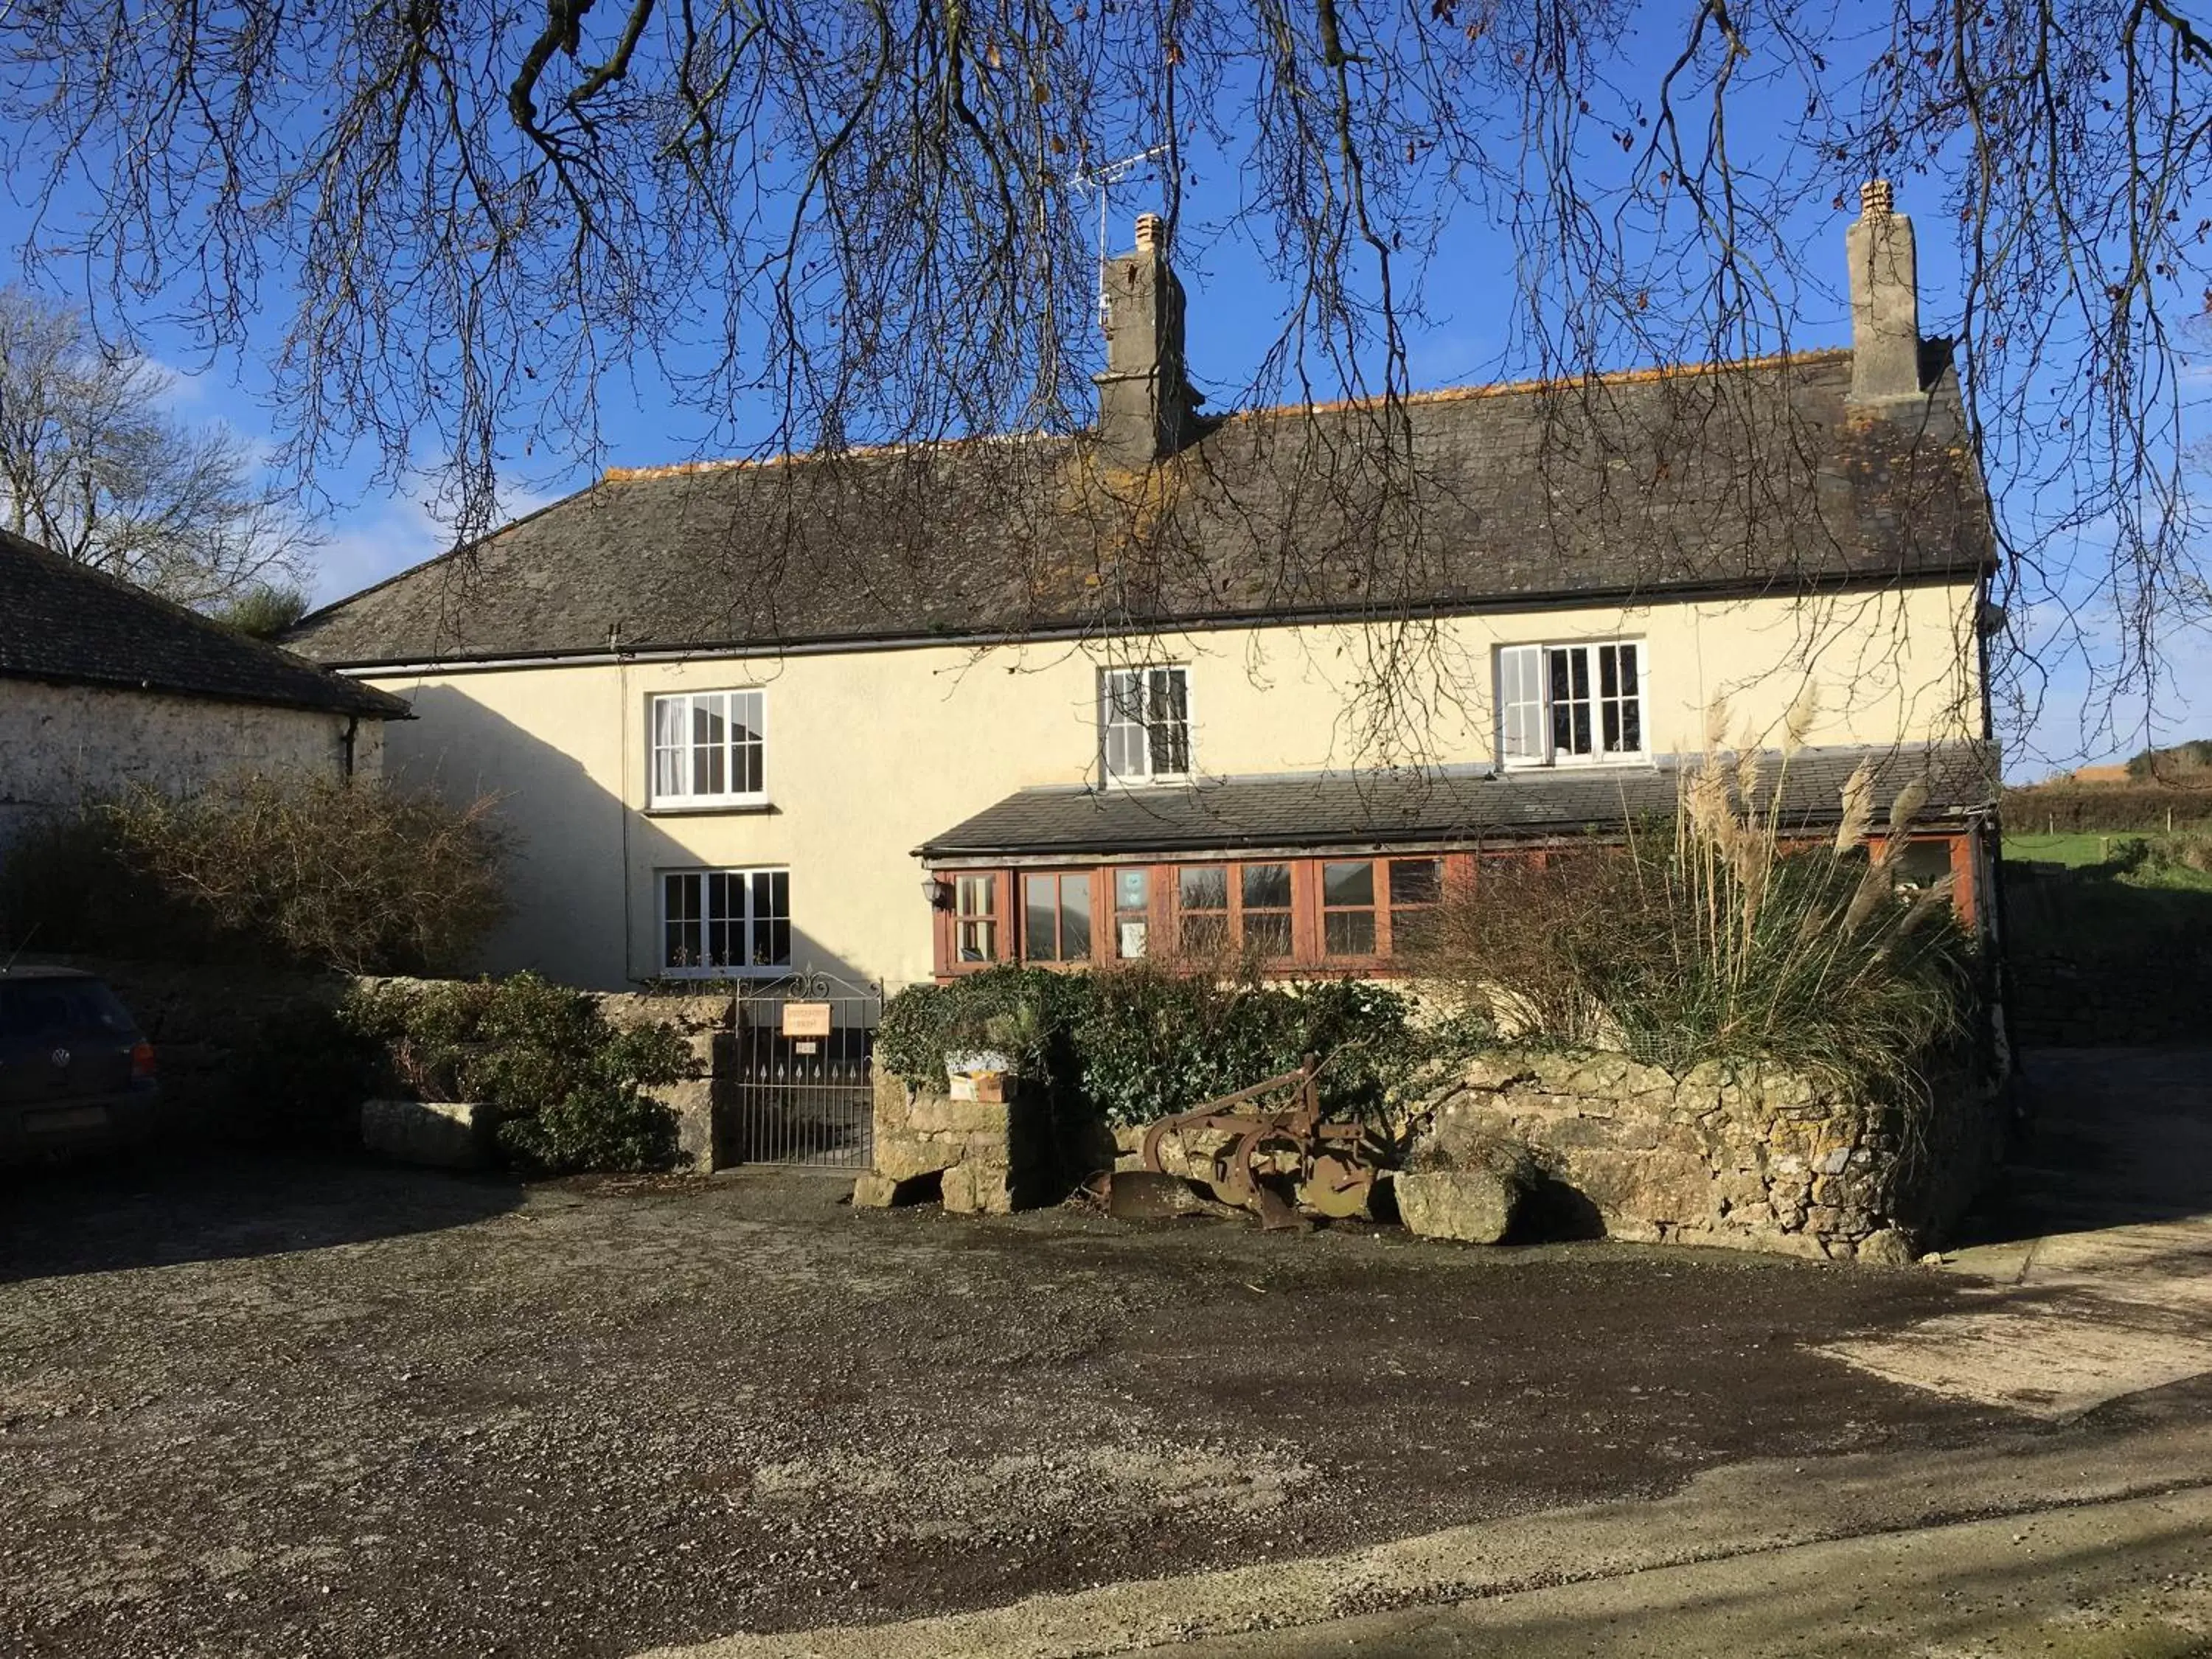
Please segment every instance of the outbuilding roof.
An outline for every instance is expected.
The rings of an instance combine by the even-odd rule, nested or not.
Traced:
[[[253,639],[154,594],[0,529],[0,677],[147,691],[388,718],[409,718],[407,703],[267,642]]]
[[[1988,505],[1966,438],[1955,378],[1939,368],[1929,394],[1900,414],[1848,409],[1851,354],[1832,350],[1734,364],[1424,394],[1395,402],[1254,411],[1205,422],[1197,441],[1157,465],[1132,471],[1106,464],[1088,435],[1032,435],[620,472],[463,549],[306,617],[289,642],[326,664],[366,665],[657,651],[701,651],[1099,634],[1258,621],[1376,619],[1421,612],[1970,578],[1992,559]]]
[[[1698,758],[1634,768],[1498,772],[1486,767],[1222,777],[1183,786],[1034,787],[1022,790],[922,843],[918,854],[929,865],[1033,858],[1231,853],[1242,849],[1407,845],[1473,846],[1580,836],[1674,812],[1685,769],[1702,763]],[[1997,797],[1997,762],[1993,744],[1954,741],[1875,748],[1838,745],[1765,755],[1760,775],[1780,785],[1784,827],[1810,829],[1838,821],[1844,784],[1863,762],[1872,770],[1877,827],[1906,784],[1919,779],[1929,787],[1923,820],[1949,823],[1991,809]]]

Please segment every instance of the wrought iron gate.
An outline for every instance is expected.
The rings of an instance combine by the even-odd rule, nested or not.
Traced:
[[[728,1154],[738,1161],[864,1170],[871,1165],[872,1110],[872,1056],[883,1002],[880,985],[856,985],[824,973],[811,973],[744,990],[737,1001],[734,1037],[737,1053],[731,1088]]]

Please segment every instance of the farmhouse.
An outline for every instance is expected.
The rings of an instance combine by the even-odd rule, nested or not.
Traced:
[[[409,716],[402,700],[254,639],[6,532],[0,532],[0,845],[27,819],[141,784],[179,795],[237,772],[285,770],[333,776],[374,775],[382,763],[384,722]]]
[[[1946,348],[1919,337],[1911,226],[1873,185],[1848,236],[1854,331],[1848,349],[1358,403],[1204,415],[1185,372],[1184,302],[1156,218],[1109,265],[1108,355],[1094,430],[626,471],[305,619],[295,647],[404,700],[416,718],[390,739],[393,769],[464,795],[498,791],[520,842],[515,913],[487,963],[606,988],[668,976],[778,976],[814,969],[894,985],[1008,960],[1071,964],[1228,949],[1288,972],[1389,971],[1410,921],[1449,877],[1492,856],[1573,845],[1668,807],[1723,704],[1725,744],[1779,744],[1788,710],[1819,700],[1784,785],[1789,817],[1818,830],[1861,760],[1877,768],[1879,806],[1913,779],[1929,786],[1909,867],[1956,875],[1960,908],[1976,914],[1994,788],[1981,627],[1993,554],[1988,507]]]

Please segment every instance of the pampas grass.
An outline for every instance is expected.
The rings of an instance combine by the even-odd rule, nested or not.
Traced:
[[[1789,783],[1819,706],[1810,684],[1784,720],[1780,758],[1711,747],[1682,776],[1670,836],[1632,830],[1626,848],[1595,848],[1557,861],[1551,870],[1485,877],[1455,901],[1468,915],[1442,916],[1426,970],[1443,981],[1528,991],[1528,1038],[1582,1046],[1602,1040],[1656,1058],[1772,1057],[1864,1091],[1909,1103],[1927,1056],[1963,1030],[1972,994],[1971,945],[1951,913],[1948,880],[1910,894],[1899,889],[1902,853],[1929,796],[1924,781],[1910,781],[1893,796],[1877,854],[1869,854],[1876,821],[1876,772],[1863,764],[1841,787],[1835,834],[1811,838],[1784,813]],[[1707,710],[1707,735],[1726,731],[1727,710],[1717,702]]]

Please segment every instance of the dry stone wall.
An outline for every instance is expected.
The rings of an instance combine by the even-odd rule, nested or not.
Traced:
[[[872,1170],[856,1182],[853,1201],[866,1207],[886,1207],[933,1188],[947,1211],[1002,1214],[1042,1199],[1052,1170],[1050,1115],[1039,1091],[1024,1091],[1017,1082],[1004,1103],[956,1098],[950,1091],[926,1090],[879,1070],[874,1086]]]
[[[1900,1113],[1849,1098],[1802,1075],[1774,1066],[1705,1062],[1680,1074],[1607,1054],[1503,1053],[1478,1058],[1453,1092],[1436,1104],[1413,1159],[1418,1168],[1487,1167],[1500,1144],[1523,1146],[1561,1195],[1586,1202],[1609,1236],[1634,1240],[1759,1249],[1814,1258],[1904,1261],[1953,1223],[1992,1168],[2000,1141],[1997,1107],[1986,1091],[1937,1091],[1937,1106],[1910,1125]]]
[[[99,975],[114,988],[155,1049],[165,1134],[177,1141],[298,1141],[303,1126],[284,1122],[287,1103],[264,1097],[258,1085],[270,1042],[284,1042],[286,1027],[306,1015],[336,1008],[354,987],[382,982],[372,978],[226,964],[218,969],[185,964],[46,954],[24,960],[77,967]],[[706,1173],[730,1163],[726,1103],[734,1086],[733,998],[602,993],[596,999],[611,1023],[621,1029],[651,1024],[673,1024],[689,1043],[696,1066],[694,1077],[652,1092],[678,1116],[678,1144],[694,1173]],[[359,1144],[353,1125],[311,1126],[308,1138],[326,1134],[334,1147]]]

